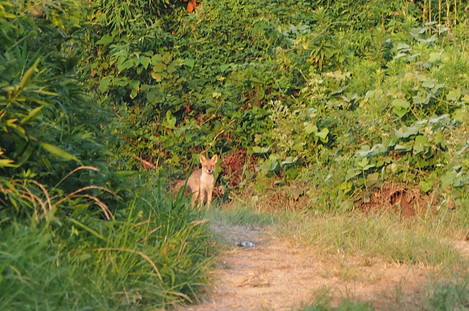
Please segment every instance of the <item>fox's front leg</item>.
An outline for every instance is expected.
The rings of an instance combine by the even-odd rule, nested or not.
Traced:
[[[212,197],[212,192],[213,192],[211,189],[207,191],[207,206],[210,206],[211,205]]]
[[[202,208],[207,198],[207,194],[205,190],[202,190],[200,194],[200,203],[199,207]]]

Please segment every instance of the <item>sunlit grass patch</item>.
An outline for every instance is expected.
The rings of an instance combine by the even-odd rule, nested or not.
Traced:
[[[306,213],[290,214],[289,219],[279,224],[278,229],[279,235],[288,237],[299,242],[314,246],[319,253],[342,253],[352,255],[377,256],[392,262],[410,264],[421,264],[435,266],[452,266],[457,265],[463,261],[460,255],[450,242],[445,239],[448,235],[447,227],[441,225],[439,219],[425,220],[424,218],[404,219],[392,214],[374,215],[367,215],[352,213],[329,215],[313,215]]]
[[[258,225],[260,226],[271,225],[277,222],[277,216],[272,213],[256,209],[249,205],[243,204],[235,204],[228,207],[224,207],[216,206],[205,210],[204,214],[210,221],[229,224],[234,225]]]

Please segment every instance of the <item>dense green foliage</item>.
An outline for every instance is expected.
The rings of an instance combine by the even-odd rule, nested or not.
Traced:
[[[116,29],[112,23],[96,23],[87,37],[90,56],[87,60],[98,100],[106,107],[112,107],[117,117],[109,126],[109,131],[121,135],[120,150],[128,164],[139,166],[143,159],[166,171],[167,167],[185,170],[196,152],[217,152],[244,162],[246,154],[257,158],[256,171],[261,174],[288,182],[300,179],[315,186],[319,193],[309,190],[312,203],[334,195],[334,200],[319,207],[333,210],[340,206],[350,206],[350,198],[386,181],[419,186],[422,192],[456,200],[458,205],[468,204],[463,194],[468,182],[465,132],[467,128],[467,22],[461,14],[461,7],[445,1],[436,6],[430,3],[359,1],[352,4],[340,1],[316,1],[311,3],[298,0],[282,1],[233,1],[207,1],[193,14],[180,14],[184,8],[173,8],[172,15],[164,10],[157,21],[145,13],[132,28]],[[238,169],[224,162],[224,181],[234,187],[239,180],[253,177],[253,167],[246,167],[243,176],[229,176]],[[105,11],[98,2],[94,7],[95,13]],[[330,174],[325,174],[317,167],[326,168]]]
[[[175,203],[158,193],[167,187],[158,179],[135,172],[141,166],[154,168],[162,176],[184,176],[198,152],[221,153],[221,181],[232,188],[253,183],[261,193],[265,183],[287,188],[292,183],[301,182],[308,199],[304,208],[334,211],[352,206],[353,200],[385,182],[403,183],[434,195],[439,209],[447,207],[467,208],[469,199],[468,121],[468,41],[466,9],[459,1],[413,1],[249,0],[205,1],[190,15],[182,1],[112,0],[0,1],[0,232],[5,238],[0,245],[0,290],[2,309],[13,309],[23,302],[26,309],[59,309],[67,299],[66,309],[93,307],[108,309],[159,306],[196,297],[196,288],[204,281],[209,254],[209,238],[199,212],[187,209],[180,197]]]
[[[162,180],[113,169],[112,138],[103,126],[112,115],[93,101],[84,75],[81,50],[83,35],[89,27],[87,2],[64,0],[55,2],[0,1],[0,236],[0,310],[78,310],[89,309],[104,310],[156,308],[196,298],[197,288],[206,283],[207,271],[211,262],[209,233],[200,212],[187,208],[187,201],[183,198],[172,199],[164,196]],[[145,3],[141,3],[141,9],[146,8]]]
[[[94,160],[101,147],[96,140],[96,131],[86,119],[92,116],[90,112],[94,107],[83,97],[83,90],[74,71],[76,57],[68,45],[67,32],[73,32],[84,15],[77,3],[64,1],[63,7],[50,7],[47,12],[42,12],[40,8],[31,7],[26,4],[15,6],[8,1],[2,1],[0,5],[4,9],[0,16],[1,31],[0,44],[0,110],[1,150],[3,154],[0,166],[2,176],[20,175],[20,171],[29,173],[23,173],[24,177],[56,178],[82,161]],[[72,11],[72,15],[64,14]]]

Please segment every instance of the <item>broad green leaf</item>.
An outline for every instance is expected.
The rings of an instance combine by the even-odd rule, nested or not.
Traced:
[[[428,96],[425,97],[421,95],[417,95],[412,97],[412,100],[414,104],[428,104],[430,101],[430,97]]]
[[[317,133],[318,129],[316,125],[309,123],[305,126],[305,130],[306,134]]]
[[[463,108],[455,110],[452,114],[453,119],[459,122],[464,122],[464,120],[466,120],[468,113],[467,109]]]
[[[420,53],[416,53],[416,54],[411,55],[407,57],[407,59],[409,62],[413,61],[421,55]]]
[[[276,160],[272,160],[271,159],[267,160],[262,164],[258,167],[258,170],[262,171],[264,174],[269,172],[273,172],[277,171],[278,167],[278,163]]]
[[[379,173],[372,173],[367,175],[367,179],[368,183],[366,184],[371,185],[377,183],[379,180]]]
[[[398,99],[394,99],[391,104],[393,107],[397,107],[408,108],[410,107],[410,103],[403,99],[397,98]]]
[[[121,72],[127,69],[132,68],[135,64],[135,63],[134,59],[128,59],[123,62],[119,62],[117,66],[118,71]]]
[[[457,173],[456,171],[452,170],[453,171],[449,171],[442,176],[440,178],[442,184],[442,188],[445,188],[451,185],[454,185],[456,181]]]
[[[361,174],[361,170],[355,169],[356,168],[351,168],[347,170],[346,179],[346,181],[348,181],[352,179]]]
[[[368,145],[365,145],[360,148],[355,154],[361,157],[367,157],[371,155],[377,155],[386,152],[387,148],[382,144],[376,144],[370,149]]]
[[[99,88],[100,92],[104,93],[104,92],[108,91],[109,87],[110,83],[111,85],[112,78],[110,77],[105,77],[100,81],[100,85]]]
[[[155,81],[160,82],[162,81],[162,77],[160,73],[155,72],[151,72],[151,76]]]
[[[151,59],[149,57],[145,56],[141,56],[139,59],[140,64],[141,64],[146,70],[151,62]]]
[[[454,89],[456,90],[452,90],[447,94],[446,99],[450,101],[456,101],[460,98],[461,94],[461,90],[459,89]]]
[[[281,166],[289,165],[294,163],[297,162],[298,158],[298,157],[288,157],[283,161],[281,162]]]
[[[363,168],[367,166],[369,162],[370,161],[366,158],[362,158],[361,161],[360,161],[357,163],[360,168]]]
[[[165,127],[170,129],[174,129],[176,128],[175,125],[177,120],[176,119],[172,114],[172,113],[169,109],[166,113],[165,118],[162,124]]]
[[[258,154],[264,154],[268,152],[269,152],[270,148],[271,147],[258,147],[256,146],[252,148],[253,153]]]
[[[428,62],[433,63],[435,63],[441,61],[442,57],[441,53],[439,52],[433,52],[431,53],[430,54],[430,58],[429,56]]]
[[[426,180],[422,180],[419,182],[419,186],[422,192],[427,193],[433,189],[435,180],[433,179],[435,178],[430,178]]]
[[[114,38],[114,37],[108,34],[105,34],[105,35],[101,37],[102,38],[95,43],[98,44],[107,45],[112,42],[113,42]]]
[[[352,182],[344,182],[339,185],[339,190],[344,191],[346,193],[350,192],[352,190],[353,184]]]
[[[161,73],[167,70],[167,66],[166,65],[162,63],[159,63],[153,66],[153,71],[157,73]]]
[[[409,50],[410,48],[410,46],[408,44],[402,42],[398,43],[398,44],[396,48],[396,50],[400,51],[401,50]]]
[[[400,130],[393,129],[396,136],[396,137],[401,138],[407,138],[411,136],[417,135],[419,133],[419,129],[416,127],[405,127],[405,126],[399,129]]]
[[[323,143],[327,143],[328,142],[328,138],[329,130],[327,128],[323,128],[320,132],[315,133],[315,136],[319,137],[320,139]]]
[[[183,62],[185,66],[187,66],[191,68],[193,68],[195,64],[195,60],[193,59],[188,58],[184,59],[184,62]]]
[[[438,81],[439,80],[433,79],[426,79],[422,84],[423,87],[429,88],[433,88],[437,85]]]
[[[418,136],[416,136],[415,139],[413,149],[413,153],[416,154],[422,153],[426,151],[429,145],[427,136],[420,135]]]
[[[394,148],[394,150],[399,151],[408,151],[412,150],[412,146],[408,143],[404,144],[396,144]]]
[[[67,161],[74,160],[72,161],[81,162],[75,156],[69,153],[58,147],[48,143],[42,142],[40,142],[40,145],[47,151],[54,155]]]
[[[398,117],[402,118],[410,109],[410,105],[406,100],[402,99],[394,99],[391,104],[393,108],[392,109],[393,113],[395,113]]]
[[[130,83],[131,89],[130,98],[134,99],[138,94],[140,89],[140,81],[136,80],[134,80]]]
[[[445,122],[445,123],[450,121],[449,115],[448,114],[444,114],[440,116],[436,116],[429,119],[429,123],[434,124],[440,123],[441,122]]]

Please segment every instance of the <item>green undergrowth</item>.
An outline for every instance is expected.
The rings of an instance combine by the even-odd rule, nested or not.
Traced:
[[[85,212],[72,217],[57,213],[55,221],[41,222],[22,220],[5,221],[1,225],[0,262],[0,310],[152,310],[196,299],[199,288],[207,283],[208,272],[212,263],[211,234],[200,212],[188,207],[187,202],[180,199],[172,200],[164,198],[157,186],[155,190],[140,191],[127,207],[118,211],[113,220],[105,220],[95,213]]]

